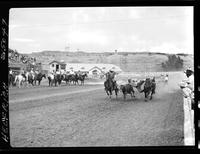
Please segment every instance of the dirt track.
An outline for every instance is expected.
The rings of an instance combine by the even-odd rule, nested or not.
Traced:
[[[42,87],[18,89],[14,88],[9,91],[10,105],[10,128],[11,146],[16,147],[55,147],[78,146],[151,146],[168,145],[172,146],[183,145],[183,108],[182,95],[177,84],[181,79],[182,75],[178,73],[170,75],[168,86],[160,82],[157,85],[156,93],[152,101],[144,102],[144,97],[142,94],[136,93],[136,98],[133,100],[128,96],[126,101],[123,100],[121,93],[118,99],[114,98],[110,99],[106,96],[102,85],[91,86],[87,85],[83,86],[74,86],[50,87]]]

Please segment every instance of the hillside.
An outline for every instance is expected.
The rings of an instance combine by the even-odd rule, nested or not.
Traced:
[[[36,58],[38,62],[40,62],[44,65],[44,69],[48,69],[49,67],[48,65],[50,61],[57,60],[63,60],[67,63],[109,63],[114,64],[120,67],[123,71],[130,72],[144,72],[144,71],[148,72],[163,71],[162,66],[161,68],[161,63],[167,60],[167,55],[169,54],[157,53],[150,53],[146,52],[140,53],[120,53],[116,54],[112,53],[96,53],[76,52],[71,52],[51,51],[42,51],[44,52],[39,52],[30,54],[28,55]],[[184,62],[184,68],[185,70],[188,66],[193,67],[193,56],[191,55],[179,55],[182,60],[183,58]]]

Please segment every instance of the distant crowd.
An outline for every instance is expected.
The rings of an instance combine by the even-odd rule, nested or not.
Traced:
[[[13,61],[19,62],[25,64],[31,63],[32,64],[36,63],[36,58],[27,56],[25,55],[20,54],[15,50],[9,49],[8,55],[8,59],[15,60]]]

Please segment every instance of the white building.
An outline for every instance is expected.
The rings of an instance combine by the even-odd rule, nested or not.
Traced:
[[[66,68],[66,64],[64,62],[60,62],[55,60],[49,63],[50,70],[49,68],[50,73],[51,72],[58,70],[59,71],[67,69]]]
[[[113,64],[105,64],[97,63],[99,64],[93,63],[67,63],[56,61],[51,61],[53,62],[49,63],[50,67],[50,71],[58,69],[58,70],[62,70],[63,69],[67,71],[68,72],[72,71],[76,72],[80,71],[81,72],[89,74],[87,75],[93,77],[98,77],[105,74],[107,72],[112,69],[114,71],[118,73],[121,73],[122,71],[119,67]]]

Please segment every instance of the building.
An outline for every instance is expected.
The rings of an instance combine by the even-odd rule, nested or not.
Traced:
[[[89,77],[99,77],[103,75],[108,72],[108,71],[112,69],[114,71],[118,73],[121,73],[122,71],[118,66],[111,64],[104,64],[88,63],[66,63],[66,71],[69,72],[72,70],[75,72],[78,72],[79,71],[83,73],[87,73]]]
[[[55,60],[49,63],[50,70],[49,68],[49,70],[50,72],[55,71],[59,70],[57,71],[59,71],[67,69],[66,68],[66,64],[63,62],[57,61]]]
[[[100,76],[105,74],[106,73],[111,69],[117,73],[121,73],[122,71],[119,67],[113,64],[105,64],[97,63],[99,64],[93,63],[65,63],[64,61],[60,62],[55,60],[49,63],[49,71],[51,71],[60,70],[58,71],[65,70],[67,72],[73,71],[74,72],[79,72],[79,71],[83,73],[87,73],[89,75],[87,76],[96,77],[100,77]]]

